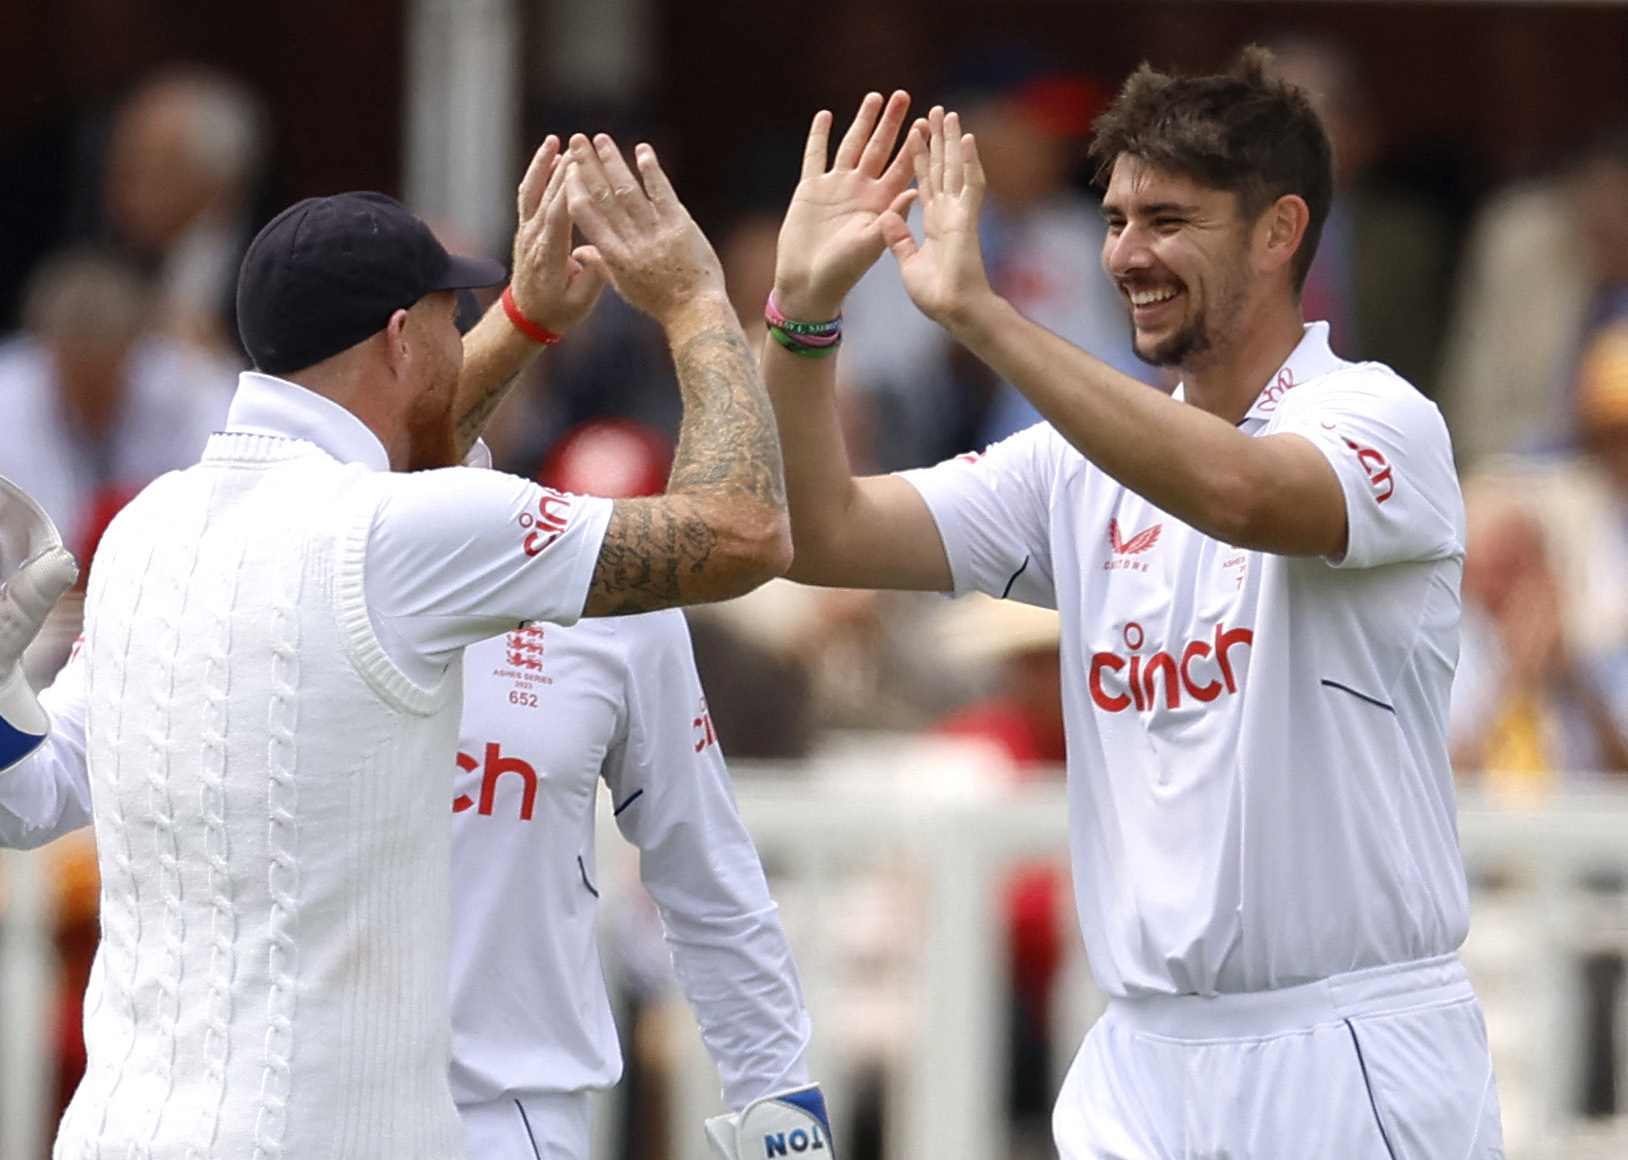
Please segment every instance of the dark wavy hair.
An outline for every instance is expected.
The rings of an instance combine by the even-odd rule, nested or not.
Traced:
[[[1266,49],[1252,45],[1242,50],[1229,73],[1192,77],[1161,73],[1144,62],[1129,78],[1108,108],[1097,118],[1089,153],[1099,184],[1105,185],[1119,156],[1129,154],[1158,169],[1186,176],[1208,187],[1236,194],[1241,215],[1251,221],[1281,196],[1296,194],[1309,206],[1309,221],[1293,266],[1295,292],[1303,286],[1329,211],[1333,193],[1332,146],[1320,120],[1303,90],[1272,76],[1273,57]]]

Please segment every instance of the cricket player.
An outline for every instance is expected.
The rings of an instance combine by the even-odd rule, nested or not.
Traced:
[[[275,218],[250,246],[239,281],[239,329],[257,369],[243,374],[226,423],[196,466],[157,480],[111,523],[90,573],[82,654],[84,755],[101,876],[101,940],[86,1001],[87,1072],[58,1129],[57,1160],[115,1152],[161,1157],[456,1158],[467,1153],[449,1082],[450,826],[464,646],[531,622],[665,607],[738,593],[783,569],[789,555],[777,447],[760,376],[731,310],[716,257],[644,145],[631,168],[608,137],[545,141],[521,185],[514,275],[502,301],[461,341],[455,290],[502,280],[501,264],[449,256],[422,222],[382,194],[349,194],[300,202]],[[566,496],[509,475],[456,467],[518,367],[588,311],[605,279],[662,325],[672,348],[686,413],[667,494],[633,501]]]
[[[1027,320],[989,287],[976,230],[984,182],[975,144],[954,113],[935,108],[890,162],[909,97],[871,95],[828,161],[829,113],[816,116],[779,244],[764,366],[782,432],[796,552],[791,578],[819,584],[988,593],[1061,611],[1071,853],[1079,919],[1094,976],[1110,1002],[1069,1069],[1054,1111],[1054,1137],[1064,1160],[1492,1158],[1503,1155],[1497,1101],[1482,1014],[1456,952],[1467,931],[1467,900],[1445,733],[1456,649],[1464,521],[1447,431],[1435,407],[1386,366],[1345,362],[1328,347],[1326,325],[1301,319],[1300,292],[1330,201],[1329,141],[1302,93],[1267,78],[1264,53],[1246,50],[1233,74],[1192,78],[1139,68],[1096,124],[1092,150],[1106,184],[1104,264],[1128,305],[1139,356],[1181,375],[1173,398],[1135,381]],[[848,468],[833,395],[842,297],[886,244],[916,305],[1033,402],[1046,421],[975,454],[915,472],[855,479]],[[924,237],[913,238],[902,213],[919,195]]]
[[[798,1129],[831,1147],[823,1097],[807,1074],[810,1025],[790,951],[753,844],[739,817],[695,667],[683,613],[667,609],[636,616],[586,620],[570,627],[533,625],[469,646],[453,794],[451,956],[452,1090],[474,1160],[590,1160],[591,1093],[614,1085],[623,1065],[598,950],[595,814],[601,780],[609,787],[618,828],[640,851],[640,879],[659,908],[681,984],[698,1017],[732,1114],[709,1119],[705,1132],[721,1160],[755,1155],[738,1140],[786,1139]],[[47,745],[0,776],[0,846],[30,849],[92,821],[85,760],[85,664],[78,650],[42,699],[54,727]],[[33,631],[0,629],[0,660],[12,639]],[[16,504],[0,503],[0,530]]]

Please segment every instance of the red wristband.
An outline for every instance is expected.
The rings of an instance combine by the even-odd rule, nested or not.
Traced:
[[[508,318],[515,328],[526,337],[541,345],[550,346],[559,342],[563,336],[539,326],[524,315],[518,307],[512,295],[512,287],[506,286],[501,295],[501,303]]]

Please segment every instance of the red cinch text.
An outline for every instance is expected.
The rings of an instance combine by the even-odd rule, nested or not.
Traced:
[[[1087,684],[1094,704],[1111,713],[1133,708],[1142,711],[1162,707],[1173,710],[1181,707],[1187,697],[1207,703],[1224,694],[1236,694],[1241,683],[1234,665],[1233,650],[1252,644],[1253,634],[1249,628],[1228,629],[1218,622],[1212,638],[1191,640],[1177,653],[1160,650],[1144,656],[1140,651],[1145,638],[1141,626],[1131,621],[1124,630],[1129,656],[1105,651],[1092,654]]]

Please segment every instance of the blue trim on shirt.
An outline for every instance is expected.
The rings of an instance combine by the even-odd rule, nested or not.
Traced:
[[[1028,567],[1032,557],[1027,556],[1018,570],[1014,572],[1007,582],[1001,594],[1002,599],[1008,598],[1015,583],[1018,579]]]
[[[1396,710],[1392,705],[1332,680],[1324,679],[1320,682],[1323,686],[1336,689],[1347,693],[1361,700],[1395,714]]]

